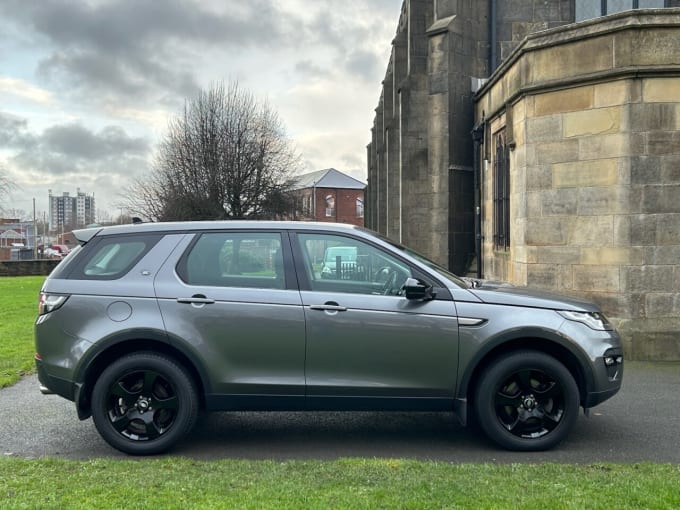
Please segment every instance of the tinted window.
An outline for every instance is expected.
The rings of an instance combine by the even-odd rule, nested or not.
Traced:
[[[86,258],[74,271],[71,278],[100,279],[115,279],[124,276],[158,241],[162,236],[158,235],[152,236],[133,235],[131,236],[119,236],[103,237],[100,241],[87,246]]]
[[[305,272],[309,281],[310,290],[317,291],[341,292],[369,294],[398,295],[406,279],[412,275],[409,267],[389,253],[357,239],[330,234],[313,234],[299,233],[298,237],[305,267]]]
[[[280,289],[285,288],[285,283],[281,245],[281,237],[279,233],[262,233],[220,232],[202,234],[192,247],[178,268],[179,274],[186,283],[193,285]]]

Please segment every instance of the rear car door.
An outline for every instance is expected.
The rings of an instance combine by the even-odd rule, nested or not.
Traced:
[[[203,232],[190,236],[178,247],[178,253],[167,261],[155,279],[155,288],[164,322],[171,340],[186,347],[205,367],[210,386],[206,389],[208,407],[220,409],[239,408],[271,408],[278,404],[270,397],[281,397],[283,407],[303,406],[304,395],[305,319],[292,265],[290,244],[286,233],[281,231],[254,231],[230,230]]]
[[[436,299],[427,301],[408,300],[399,293],[407,278],[419,276],[410,265],[388,250],[361,239],[333,233],[299,231],[293,238],[307,331],[306,366],[307,402],[313,408],[343,407],[348,408],[450,408],[455,388],[458,359],[458,324],[453,300],[443,292]],[[324,255],[330,251],[352,254],[354,260],[345,262],[339,255],[334,272],[324,272]]]

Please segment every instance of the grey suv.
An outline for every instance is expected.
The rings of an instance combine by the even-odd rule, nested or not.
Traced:
[[[414,252],[366,230],[341,225],[285,222],[187,222],[132,225],[75,231],[79,244],[58,266],[43,284],[35,329],[37,369],[43,393],[55,393],[75,402],[80,420],[92,416],[98,431],[111,446],[127,453],[143,455],[167,451],[191,430],[200,409],[211,411],[250,410],[401,410],[453,412],[465,425],[470,411],[489,437],[503,447],[515,450],[544,450],[562,441],[576,421],[579,408],[589,409],[614,395],[620,389],[623,366],[620,338],[598,308],[593,303],[521,288],[459,278]],[[352,272],[331,278],[323,272],[325,254],[335,246],[357,252]]]

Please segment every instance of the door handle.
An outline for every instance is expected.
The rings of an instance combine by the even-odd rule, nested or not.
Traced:
[[[216,302],[212,299],[207,298],[204,296],[193,296],[186,298],[177,298],[177,303],[188,304],[213,304]]]
[[[336,311],[334,312],[343,311],[347,311],[347,308],[343,306],[340,306],[336,304],[324,304],[322,305],[310,305],[310,309],[312,310],[329,311]]]

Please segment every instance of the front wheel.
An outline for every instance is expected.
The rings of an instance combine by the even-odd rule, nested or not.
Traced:
[[[164,452],[172,447],[189,432],[195,423],[198,411],[198,398],[194,383],[184,368],[168,357],[148,352],[139,352],[118,359],[105,369],[95,384],[92,395],[92,409],[93,421],[101,436],[113,447],[128,454],[139,455],[150,455]]]
[[[519,451],[536,451],[550,449],[564,439],[572,428],[578,416],[579,404],[578,388],[573,377],[563,364],[551,356],[535,351],[517,351],[494,361],[482,374],[475,391],[475,412],[480,425],[490,439],[507,449]]]

